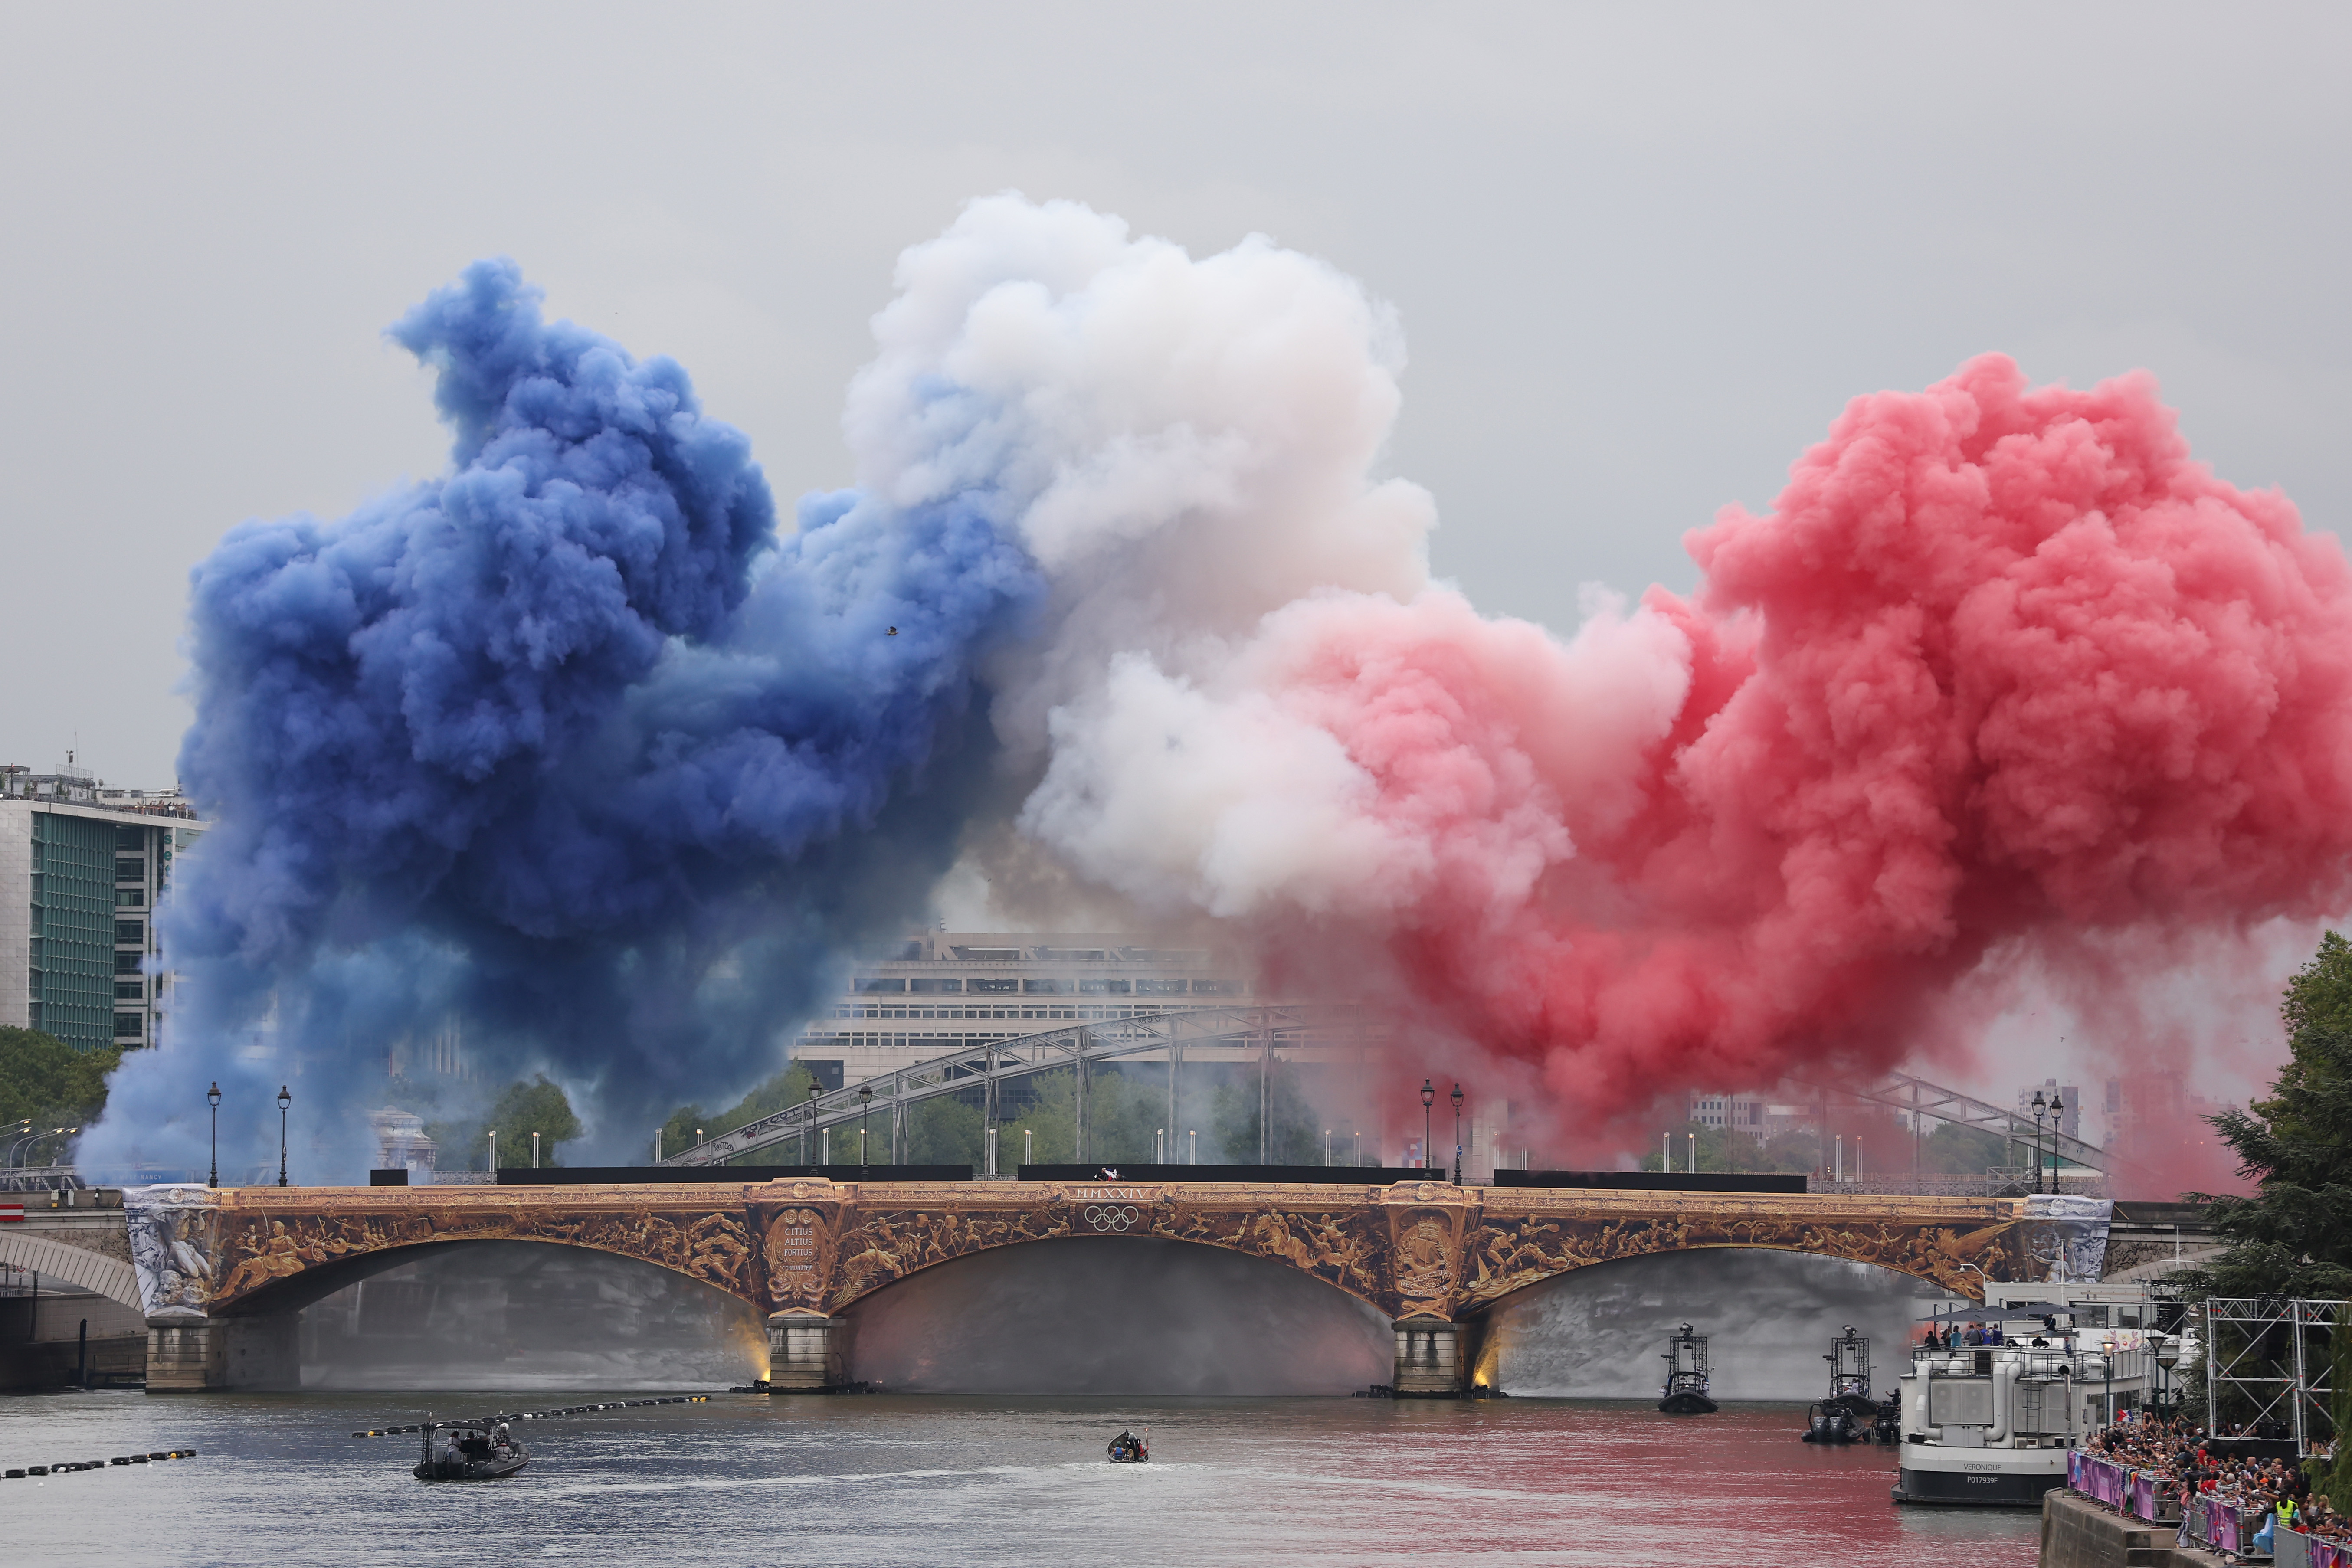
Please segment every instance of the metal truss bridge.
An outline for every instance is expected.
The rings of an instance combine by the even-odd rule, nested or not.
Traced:
[[[1076,1121],[1074,1159],[1084,1163],[1088,1070],[1096,1064],[1141,1056],[1164,1058],[1171,1138],[1181,1065],[1188,1050],[1217,1049],[1229,1061],[1236,1052],[1254,1054],[1261,1064],[1261,1144],[1268,1138],[1267,1095],[1274,1056],[1307,1048],[1361,1048],[1385,1040],[1388,1029],[1370,1007],[1353,1003],[1186,1009],[1070,1024],[1024,1037],[982,1042],[832,1091],[760,1118],[662,1160],[662,1165],[701,1167],[796,1141],[804,1157],[809,1135],[885,1117],[894,1162],[905,1145],[908,1111],[926,1100],[981,1090],[984,1125],[992,1131],[1002,1120],[1001,1087],[1009,1079],[1066,1068],[1074,1070]],[[2018,1112],[1902,1073],[1891,1073],[1861,1088],[1811,1086],[1823,1101],[1861,1101],[1905,1111],[1915,1118],[1960,1123],[2010,1139],[2036,1139],[2065,1163],[2105,1171],[2115,1163],[2105,1151]]]

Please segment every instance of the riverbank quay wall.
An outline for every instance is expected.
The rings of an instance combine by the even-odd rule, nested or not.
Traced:
[[[2075,1197],[1975,1198],[1462,1186],[1440,1180],[1355,1184],[1154,1182],[847,1182],[796,1177],[759,1183],[226,1189],[177,1185],[126,1189],[122,1211],[149,1341],[150,1390],[294,1385],[295,1313],[336,1289],[420,1255],[478,1241],[534,1241],[589,1248],[656,1264],[740,1298],[767,1318],[774,1385],[821,1388],[844,1382],[851,1308],[909,1275],[985,1250],[1076,1237],[1154,1237],[1236,1251],[1302,1272],[1368,1303],[1396,1325],[1398,1393],[1457,1395],[1479,1378],[1479,1334],[1486,1313],[1517,1292],[1574,1270],[1622,1258],[1710,1248],[1775,1248],[1873,1264],[1975,1300],[1983,1281],[2097,1279],[2110,1205]]]
[[[2177,1525],[2150,1523],[2121,1514],[2088,1498],[2061,1487],[2043,1494],[2039,1568],[2221,1568],[2222,1557],[2176,1543]]]

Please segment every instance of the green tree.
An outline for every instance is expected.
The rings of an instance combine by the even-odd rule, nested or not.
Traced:
[[[1674,1171],[1685,1171],[1695,1142],[1699,1173],[1809,1173],[1816,1168],[1818,1143],[1811,1131],[1797,1130],[1780,1132],[1761,1144],[1732,1130],[1689,1122],[1673,1131]],[[1644,1155],[1641,1169],[1654,1172],[1662,1170],[1663,1150],[1653,1150]]]
[[[0,1026],[0,1129],[14,1129],[21,1122],[29,1122],[26,1132],[87,1126],[101,1113],[107,1100],[109,1077],[121,1061],[121,1052],[108,1047],[82,1052],[43,1032],[16,1026]],[[37,1146],[43,1159],[64,1157],[66,1143],[63,1140]],[[10,1135],[0,1146],[4,1150],[22,1133]]]
[[[488,1133],[498,1134],[498,1163],[500,1168],[523,1168],[531,1164],[530,1133],[538,1132],[541,1139],[541,1164],[560,1165],[559,1145],[580,1136],[583,1129],[562,1088],[541,1074],[529,1082],[517,1081],[507,1089],[480,1121],[470,1124],[470,1137],[467,1142],[466,1164],[470,1169],[486,1158]],[[464,1138],[466,1126],[451,1130]],[[445,1135],[436,1131],[436,1142]]]
[[[2207,1206],[2208,1222],[2226,1245],[2221,1256],[2183,1281],[2200,1293],[2234,1297],[2343,1298],[2352,1294],[2352,945],[2333,931],[2326,933],[2315,955],[2288,984],[2282,1007],[2291,1056],[2266,1099],[2207,1119],[2238,1156],[2240,1171],[2258,1184],[2252,1195],[2182,1194]]]
[[[1158,1100],[1116,1068],[1098,1064],[1089,1067],[1087,1082],[1084,1158],[1087,1163],[1149,1160]],[[1031,1076],[1031,1104],[1005,1120],[1000,1137],[1000,1166],[1005,1169],[1021,1163],[1022,1133],[1031,1134],[1031,1160],[1037,1164],[1076,1163],[1077,1081],[1075,1068],[1063,1068]]]
[[[982,1113],[980,1106],[951,1094],[917,1102],[908,1110],[905,1162],[913,1164],[970,1164],[977,1170],[984,1159]]]
[[[1261,1163],[1261,1095],[1271,1115],[1271,1134],[1265,1146],[1263,1163],[1276,1165],[1320,1164],[1323,1154],[1320,1126],[1292,1065],[1278,1059],[1273,1065],[1270,1079],[1262,1085],[1255,1067],[1240,1072],[1215,1090],[1212,1100],[1213,1127],[1229,1162],[1244,1164]],[[1451,1111],[1441,1100],[1432,1121],[1433,1160],[1451,1166]]]
[[[796,1060],[781,1072],[761,1082],[733,1105],[716,1112],[705,1112],[699,1105],[688,1105],[672,1113],[661,1129],[661,1147],[665,1155],[675,1154],[694,1144],[698,1129],[704,1139],[714,1138],[777,1111],[804,1102],[816,1082],[811,1070]],[[730,1164],[798,1164],[797,1143],[766,1148],[730,1159]],[[813,1142],[808,1160],[814,1163],[819,1153]]]
[[[2352,1295],[2352,945],[2330,930],[2310,962],[2288,982],[2281,1005],[2290,1054],[2267,1099],[2207,1119],[2238,1156],[2240,1172],[2257,1183],[2252,1195],[2184,1194],[2183,1198],[2206,1205],[2208,1222],[2226,1246],[2205,1268],[2174,1277],[2189,1297],[2343,1299]],[[2339,1324],[2333,1333],[2334,1430],[2344,1435],[2352,1415],[2352,1324]],[[2352,1495],[2352,1455],[2340,1441],[2332,1473],[2314,1460],[2315,1482],[2336,1498]]]
[[[2305,1468],[2316,1491],[2333,1500],[2352,1497],[2352,1444],[2342,1440],[2344,1434],[2352,1433],[2352,1324],[2340,1324],[2333,1332],[2333,1355],[2331,1372],[2331,1426],[2337,1437],[2332,1461],[2315,1458],[2305,1461]]]
[[[2009,1142],[1997,1133],[1955,1122],[1945,1122],[1921,1141],[1920,1164],[1923,1172],[1948,1174],[1980,1175],[1989,1169],[2016,1163],[2011,1159]],[[2020,1159],[2031,1160],[2030,1151],[2019,1151]]]

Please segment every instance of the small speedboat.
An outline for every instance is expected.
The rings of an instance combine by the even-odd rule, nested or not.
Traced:
[[[1806,1430],[1801,1439],[1809,1444],[1843,1445],[1865,1440],[1867,1436],[1860,1428],[1853,1412],[1846,1405],[1836,1401],[1815,1403],[1809,1408]]]
[[[420,1481],[464,1481],[502,1479],[519,1472],[529,1461],[528,1448],[511,1435],[504,1419],[485,1423],[436,1423],[429,1419],[422,1426],[421,1458],[412,1471]]]
[[[1116,1464],[1141,1464],[1149,1461],[1149,1427],[1140,1436],[1129,1430],[1124,1429],[1107,1446],[1109,1461]]]
[[[1807,1426],[1801,1439],[1806,1443],[1836,1445],[1892,1440],[1885,1431],[1891,1422],[1899,1421],[1899,1413],[1889,1414],[1890,1404],[1872,1400],[1869,1341],[1849,1324],[1822,1358],[1831,1366],[1831,1396],[1809,1407]]]

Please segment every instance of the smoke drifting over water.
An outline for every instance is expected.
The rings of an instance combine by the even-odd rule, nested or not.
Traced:
[[[497,1069],[541,1063],[593,1101],[604,1149],[630,1150],[657,1108],[759,1077],[850,942],[919,913],[960,847],[1004,838],[1153,918],[1219,921],[1289,986],[1328,981],[1393,1000],[1420,1038],[1489,1056],[1593,1126],[1683,1082],[1766,1084],[1796,1068],[1885,1066],[1950,1024],[1954,990],[1991,959],[2111,989],[2210,933],[2352,902],[2352,572],[2281,496],[2235,490],[2193,460],[2147,378],[2039,390],[1996,355],[1926,391],[1857,399],[1762,517],[1732,510],[1690,540],[1706,579],[1696,596],[1602,597],[1573,637],[1480,614],[1426,573],[1431,498],[1377,468],[1401,402],[1402,341],[1391,315],[1333,268],[1257,239],[1201,260],[1079,206],[997,197],[907,256],[845,415],[856,488],[806,499],[785,539],[744,437],[702,414],[682,371],[540,316],[511,265],[481,263],[394,330],[438,369],[454,469],[334,522],[248,523],[194,574],[195,697],[182,782],[223,825],[181,873],[164,933],[183,974],[166,1053],[126,1066],[95,1157],[201,1137],[187,1084],[218,1075],[249,1139],[281,1072],[240,1054],[265,1016],[304,1051],[359,1060],[455,1013]]]
[[[1362,1302],[1286,1268],[1222,1250],[1153,1239],[1077,1238],[988,1252],[922,1271],[854,1307],[850,1376],[908,1393],[1216,1395],[1341,1394],[1391,1380],[1393,1337],[1389,1322]],[[646,1263],[540,1243],[470,1243],[349,1285],[301,1311],[302,1386],[354,1389],[691,1388],[731,1385],[764,1374],[764,1325],[745,1303]],[[1710,1335],[1717,1397],[1809,1401],[1824,1394],[1827,1341],[1850,1322],[1871,1338],[1881,1394],[1902,1365],[1918,1282],[1863,1265],[1769,1251],[1721,1250],[1631,1259],[1590,1268],[1522,1293],[1495,1314],[1485,1349],[1486,1374],[1517,1396],[1655,1398],[1664,1336],[1685,1320]]]
[[[1213,1394],[1340,1394],[1391,1381],[1394,1334],[1388,1321],[1368,1305],[1279,1265],[1193,1244],[1151,1239],[1074,1238],[982,1253],[919,1272],[854,1307],[853,1375],[911,1392]]]
[[[350,1285],[301,1310],[302,1387],[327,1389],[527,1390],[572,1388],[630,1389],[727,1387],[765,1375],[769,1361],[764,1325],[747,1303],[655,1265],[571,1247],[524,1242],[469,1243]]]
[[[1658,1398],[1664,1383],[1664,1341],[1685,1321],[1709,1337],[1713,1392],[1718,1399],[1814,1401],[1829,1394],[1826,1355],[1830,1340],[1852,1324],[1871,1341],[1875,1394],[1885,1395],[1906,1365],[1916,1297],[1928,1289],[1916,1280],[1864,1264],[1761,1249],[1722,1249],[1622,1260],[1581,1269],[1523,1292],[1492,1315],[1486,1353],[1496,1385],[1517,1396]]]

